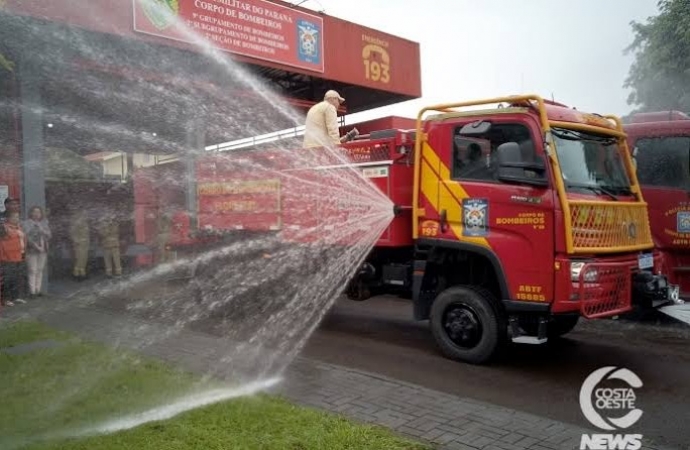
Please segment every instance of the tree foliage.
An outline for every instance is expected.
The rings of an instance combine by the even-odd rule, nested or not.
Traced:
[[[1,52],[0,54],[0,69],[3,69],[12,72],[14,69],[14,63],[6,58]]]
[[[648,18],[646,23],[630,22],[635,36],[631,45],[626,49],[626,53],[635,52],[635,57],[624,86],[632,89],[627,102],[641,112],[674,109],[690,113],[690,0],[659,0],[659,15]]]

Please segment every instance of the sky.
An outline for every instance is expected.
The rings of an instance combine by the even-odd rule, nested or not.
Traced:
[[[290,0],[294,4],[366,26],[420,43],[422,98],[347,116],[346,124],[391,115],[415,117],[421,107],[432,104],[526,93],[536,93],[584,111],[606,114],[627,115],[633,108],[626,103],[629,92],[623,86],[634,56],[624,54],[624,49],[634,40],[630,21],[642,22],[658,13],[655,0],[348,0]]]

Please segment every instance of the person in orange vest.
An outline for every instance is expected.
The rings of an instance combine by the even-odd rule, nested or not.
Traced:
[[[3,226],[6,222],[9,214],[14,213],[19,213],[20,209],[20,203],[18,199],[9,197],[4,200],[4,206],[5,210],[0,213],[0,239],[5,235],[5,230]]]
[[[23,267],[26,243],[26,239],[21,227],[18,212],[8,211],[5,222],[0,225],[3,228],[2,237],[0,237],[0,266],[2,273],[2,291],[1,298],[3,306],[14,306],[15,303],[27,303],[19,296],[22,288],[24,272]]]

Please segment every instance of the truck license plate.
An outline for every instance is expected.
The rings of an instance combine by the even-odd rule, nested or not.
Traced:
[[[643,270],[653,268],[654,264],[653,255],[650,253],[643,253],[645,254],[640,254],[638,257],[638,265],[639,269]]]

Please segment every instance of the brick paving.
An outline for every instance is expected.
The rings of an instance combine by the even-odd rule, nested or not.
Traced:
[[[581,434],[597,432],[535,415],[474,400],[451,395],[375,374],[298,357],[284,373],[282,383],[271,389],[270,393],[280,395],[296,403],[336,413],[367,423],[382,425],[408,437],[429,443],[438,450],[542,450],[579,449]],[[72,331],[95,340],[137,350],[144,354],[166,360],[201,373],[223,374],[219,367],[222,355],[223,339],[207,334],[185,330],[170,332],[169,328],[91,307],[29,307],[4,313],[3,321],[32,317],[54,327]],[[644,446],[642,450],[665,449],[657,446]]]

